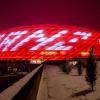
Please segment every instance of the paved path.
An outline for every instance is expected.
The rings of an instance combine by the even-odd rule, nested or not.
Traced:
[[[85,82],[85,74],[84,72],[82,76],[78,76],[77,74],[77,70],[73,69],[69,75],[66,75],[68,74],[62,72],[60,68],[58,66],[54,66],[48,65],[44,68],[43,79],[43,83],[45,86],[45,88],[43,89],[45,92],[45,100],[100,100],[100,76],[98,76],[98,78],[96,86],[96,90],[93,92],[90,91],[87,82]]]

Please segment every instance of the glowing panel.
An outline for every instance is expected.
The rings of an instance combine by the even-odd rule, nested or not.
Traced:
[[[0,32],[0,59],[23,59],[21,60],[28,59],[39,59],[50,60],[67,59],[79,57],[87,57],[88,55],[89,50],[91,46],[95,46],[95,55],[98,57],[100,57],[100,32],[94,31],[95,30],[90,30],[83,28],[70,26],[64,25],[32,25],[34,26],[29,26],[13,28],[3,32]]]

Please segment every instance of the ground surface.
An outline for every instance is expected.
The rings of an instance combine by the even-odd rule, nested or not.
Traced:
[[[100,100],[100,76],[98,73],[97,78],[98,76],[96,84],[95,88],[97,89],[93,92],[92,93],[90,89],[89,91],[89,86],[85,80],[85,71],[84,69],[83,74],[82,76],[78,76],[77,71],[76,69],[72,69],[71,73],[68,76],[66,73],[62,72],[62,71],[58,66],[52,65],[54,66],[49,65],[45,65],[47,66],[44,68],[43,78],[43,82],[41,83],[45,85],[45,87],[42,91],[44,90],[45,92],[45,100]]]

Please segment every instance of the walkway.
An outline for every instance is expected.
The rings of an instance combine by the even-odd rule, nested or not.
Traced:
[[[85,71],[82,76],[78,76],[77,74],[77,70],[73,69],[69,75],[65,74],[67,73],[62,72],[60,68],[57,66],[55,66],[47,65],[44,69],[42,84],[43,85],[39,85],[41,86],[40,93],[42,92],[46,92],[44,94],[44,100],[100,100],[100,76],[98,76],[98,78],[96,86],[96,91],[92,92],[89,89],[89,87],[86,81],[85,80]],[[44,84],[44,88],[43,86]]]

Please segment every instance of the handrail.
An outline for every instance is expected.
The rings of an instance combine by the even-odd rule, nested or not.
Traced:
[[[0,100],[12,100],[19,92],[28,82],[37,72],[42,66],[41,64],[40,66],[39,66],[31,72],[17,82],[15,83],[11,86],[7,88],[7,89],[0,93]]]

